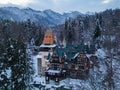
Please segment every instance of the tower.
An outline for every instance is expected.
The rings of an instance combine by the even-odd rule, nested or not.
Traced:
[[[52,30],[48,29],[50,30],[47,30],[44,37],[43,42],[44,45],[50,45],[54,44],[55,40],[54,34],[53,34]]]
[[[41,62],[41,67],[37,67],[42,69],[40,70],[42,71],[38,72],[38,73],[42,74],[43,76],[45,71],[48,67],[49,63],[48,57],[49,53],[51,56],[53,52],[53,50],[56,46],[55,41],[55,37],[52,31],[52,29],[51,31],[50,29],[46,31],[44,37],[42,44],[41,43],[40,48]],[[39,66],[40,66],[40,65],[39,64]]]

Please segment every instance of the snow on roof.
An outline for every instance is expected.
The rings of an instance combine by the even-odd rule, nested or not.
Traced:
[[[42,58],[42,54],[40,52],[36,55],[32,55],[32,56],[34,59],[41,58]]]
[[[50,73],[60,73],[60,70],[51,70],[51,69],[46,72]]]
[[[48,45],[43,44],[39,46],[42,48],[52,48],[56,47],[56,44]]]
[[[40,52],[39,52],[37,56],[36,54],[36,58],[42,58],[42,56]]]
[[[76,53],[74,57],[75,58],[80,54],[78,53]]]
[[[89,58],[92,56],[97,56],[94,54],[87,54],[85,55]]]

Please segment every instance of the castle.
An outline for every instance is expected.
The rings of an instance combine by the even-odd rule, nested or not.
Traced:
[[[94,45],[89,45],[91,44],[85,45],[66,45],[65,40],[66,39],[64,39],[62,44],[56,44],[55,41],[55,37],[52,31],[53,30],[47,30],[44,36],[43,42],[42,43],[39,48],[40,54],[39,52],[40,56],[41,57],[37,58],[37,61],[38,75],[45,75],[46,79],[46,81],[49,81],[51,79],[55,79],[56,82],[63,78],[69,77],[74,78],[84,79],[88,77],[89,71],[89,70],[93,65],[96,60],[97,62],[97,56],[95,56],[95,50],[96,50]]]

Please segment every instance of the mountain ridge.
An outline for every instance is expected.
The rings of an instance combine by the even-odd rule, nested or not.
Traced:
[[[5,19],[11,20],[14,21],[23,22],[28,20],[29,19],[33,22],[43,25],[48,26],[53,26],[57,25],[62,24],[64,23],[65,19],[71,17],[71,18],[75,18],[80,15],[83,16],[85,15],[77,11],[69,12],[70,13],[65,13],[61,14],[50,9],[49,9],[42,11],[35,10],[31,8],[27,7],[29,8],[23,8],[21,9],[17,7],[1,7],[0,10],[0,18]]]

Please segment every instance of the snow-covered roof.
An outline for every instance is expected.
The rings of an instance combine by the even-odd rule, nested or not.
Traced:
[[[37,58],[42,58],[42,54],[39,52],[38,54],[34,55],[32,55],[32,58],[36,59]]]
[[[85,55],[89,58],[92,56],[97,56],[94,54],[87,54]]]
[[[74,57],[75,58],[80,54],[78,53],[76,53]]]
[[[42,58],[42,56],[43,55],[40,54],[36,55],[36,58]]]
[[[51,69],[46,72],[50,73],[60,73],[60,70],[51,70]]]
[[[43,44],[39,46],[42,48],[52,48],[56,47],[56,44],[48,45]]]

